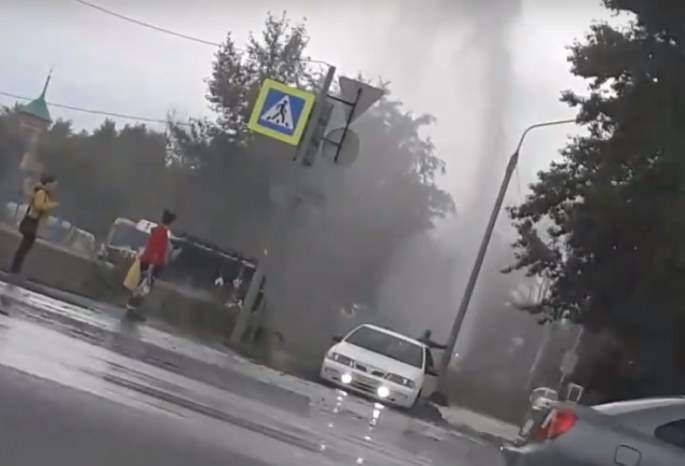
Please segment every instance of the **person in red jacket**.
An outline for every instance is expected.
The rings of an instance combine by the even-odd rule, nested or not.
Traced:
[[[176,220],[176,215],[166,209],[163,213],[161,223],[151,229],[147,242],[139,258],[140,264],[140,278],[138,290],[134,291],[127,304],[127,310],[132,311],[138,308],[142,302],[144,295],[148,293],[154,282],[159,276],[166,265],[170,252],[170,237],[169,226]],[[148,288],[146,291],[141,288]]]

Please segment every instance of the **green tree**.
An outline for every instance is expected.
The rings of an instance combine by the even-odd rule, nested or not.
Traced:
[[[39,156],[49,171],[60,180],[59,196],[60,200],[59,214],[83,228],[98,234],[105,234],[115,217],[144,218],[157,218],[162,209],[171,203],[167,181],[166,138],[164,134],[151,130],[144,125],[126,125],[119,129],[113,121],[106,120],[91,132],[74,133],[69,121],[58,120],[49,128],[42,141]]]
[[[255,254],[262,249],[270,212],[269,189],[275,162],[287,160],[288,148],[273,144],[265,138],[253,138],[247,127],[250,112],[262,80],[268,77],[299,87],[308,87],[316,73],[310,73],[310,59],[303,54],[309,40],[304,23],[292,24],[285,14],[279,17],[269,14],[260,38],[250,35],[245,50],[238,48],[229,31],[225,42],[216,54],[208,84],[207,101],[217,117],[213,120],[191,120],[190,127],[170,124],[171,146],[174,156],[188,172],[183,182],[177,185],[177,197],[182,200],[179,222],[201,235],[226,246]]]
[[[43,135],[39,149],[39,159],[45,164],[47,172],[59,178],[60,186],[57,196],[61,207],[54,213],[84,229],[103,236],[108,230],[115,217],[122,216],[131,218],[156,217],[168,201],[168,178],[165,135],[151,130],[142,125],[128,126],[118,129],[113,121],[106,121],[92,132],[74,132],[71,121],[57,119]],[[5,166],[13,187],[18,181],[12,177],[16,170],[22,153],[18,130],[13,112],[8,110],[4,116],[0,116],[0,167]]]
[[[628,24],[615,26],[600,22],[592,25],[585,41],[573,43],[569,59],[573,74],[589,81],[589,94],[582,96],[566,91],[561,99],[579,111],[577,120],[587,128],[588,135],[575,137],[562,152],[562,159],[540,174],[530,196],[510,213],[520,233],[516,268],[547,277],[552,283],[547,299],[530,310],[552,319],[559,318],[564,311],[571,311],[575,319],[590,329],[607,331],[619,338],[635,360],[650,369],[651,390],[660,390],[676,380],[673,374],[685,370],[685,250],[685,88],[685,3],[665,0],[604,0],[605,6],[616,13],[630,13],[634,15]],[[537,227],[545,224],[544,235]]]
[[[296,87],[311,87],[311,60],[304,53],[310,40],[304,23],[292,24],[284,12],[279,18],[269,12],[260,40],[250,34],[245,53],[237,48],[230,32],[216,56],[212,69],[212,76],[207,80],[208,88],[207,99],[211,107],[218,115],[216,123],[221,128],[225,140],[234,142],[239,145],[243,145],[252,140],[246,124],[262,80],[268,77]]]
[[[14,118],[15,114],[13,109],[8,107],[0,107],[0,182],[3,186],[3,191],[11,190],[10,185],[13,179],[13,175],[20,161],[23,145],[19,137],[18,120]]]
[[[269,190],[288,162],[293,149],[261,137],[253,137],[245,126],[260,84],[264,78],[269,77],[301,88],[314,89],[322,71],[305,55],[309,38],[304,23],[292,24],[285,15],[279,17],[269,14],[260,38],[250,36],[245,52],[237,48],[230,34],[217,54],[208,83],[208,101],[218,117],[213,121],[193,121],[190,128],[172,126],[173,147],[176,158],[193,167],[185,192],[202,204],[203,219],[195,215],[194,226],[217,242],[255,254],[262,250],[272,211]],[[435,156],[432,142],[420,133],[434,122],[432,116],[411,114],[403,109],[400,102],[387,97],[361,118],[356,127],[363,144],[362,154],[350,169],[333,174],[320,173],[327,187],[329,201],[322,215],[327,220],[316,222],[300,231],[309,247],[296,257],[300,269],[308,262],[314,275],[334,262],[336,271],[335,280],[325,273],[319,276],[320,282],[326,276],[339,284],[338,293],[355,303],[360,295],[368,302],[384,273],[387,261],[403,240],[418,232],[432,227],[435,218],[455,210],[450,196],[436,185],[436,177],[445,171],[444,163]],[[193,211],[180,214],[191,218]]]

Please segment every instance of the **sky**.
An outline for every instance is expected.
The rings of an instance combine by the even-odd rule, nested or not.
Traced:
[[[248,2],[206,0],[170,1],[92,0],[96,5],[161,27],[213,42],[222,42],[229,30],[240,45],[252,31],[258,34],[267,12],[287,10],[293,20],[306,17],[311,37],[309,53],[313,58],[335,64],[342,74],[353,76],[359,71],[370,77],[379,76],[393,83],[394,94],[410,111],[435,114],[439,121],[429,134],[435,140],[438,155],[448,163],[448,176],[440,182],[459,200],[475,188],[467,183],[476,165],[478,140],[487,137],[487,129],[473,127],[473,118],[487,97],[478,94],[477,57],[464,60],[463,67],[450,58],[463,32],[457,27],[440,31],[433,47],[422,52],[428,58],[420,82],[408,78],[406,58],[392,50],[405,33],[395,22],[401,2],[392,0],[333,2],[317,2],[313,0],[255,0]],[[31,97],[38,95],[49,70],[55,68],[48,95],[49,102],[163,120],[170,111],[180,118],[210,114],[203,96],[215,48],[150,30],[103,13],[71,0],[5,0],[0,18],[0,91]],[[543,0],[524,0],[524,10],[512,29],[510,46],[514,75],[510,100],[507,104],[506,138],[512,149],[523,128],[535,122],[575,117],[574,112],[558,102],[561,89],[583,90],[585,84],[574,79],[568,71],[566,46],[584,34],[593,19],[608,17],[596,0],[577,0],[573,2],[547,2]],[[569,126],[536,131],[527,139],[521,163],[519,184],[531,181],[537,171],[546,167],[576,128]],[[53,107],[53,115],[74,120],[75,127],[98,125],[103,117]],[[0,96],[0,103],[12,103],[12,99]]]

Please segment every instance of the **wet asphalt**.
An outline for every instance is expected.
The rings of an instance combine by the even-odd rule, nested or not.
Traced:
[[[220,346],[214,348],[142,325],[135,325],[110,312],[77,306],[0,282],[0,306],[11,314],[0,318],[0,457],[3,463],[14,466],[53,465],[121,465],[179,464],[289,465],[326,464],[500,466],[503,462],[496,448],[484,441],[410,418],[402,413],[336,390],[288,376],[255,364]]]

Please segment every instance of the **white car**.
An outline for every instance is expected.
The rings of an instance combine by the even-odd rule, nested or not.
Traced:
[[[408,408],[413,406],[419,399],[426,375],[436,375],[431,354],[427,346],[412,338],[377,326],[366,324],[358,327],[343,337],[333,337],[337,343],[327,352],[321,367],[320,376],[323,380],[348,390],[372,397],[385,403]]]

